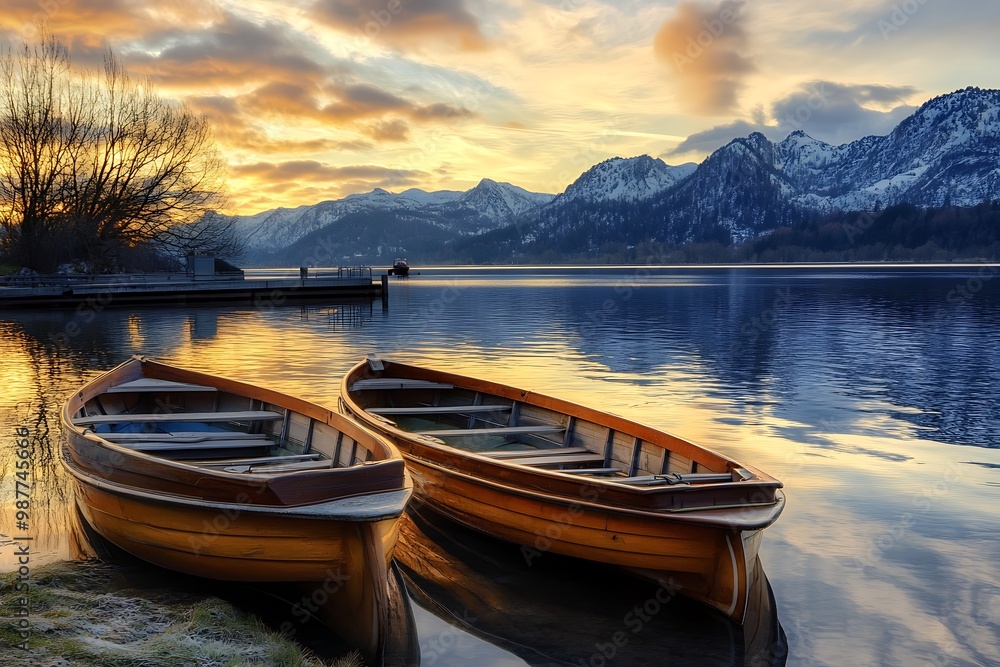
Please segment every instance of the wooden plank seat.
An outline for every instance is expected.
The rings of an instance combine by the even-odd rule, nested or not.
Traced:
[[[289,472],[320,469],[331,468],[333,463],[331,459],[320,459],[322,460],[303,461],[284,463],[271,464],[241,465],[235,465],[223,467],[223,470],[227,472],[246,473],[270,473]]]
[[[417,434],[444,438],[481,435],[512,435],[553,433],[565,431],[565,427],[550,425],[536,425],[534,426],[524,426],[487,428],[455,429],[421,431]]]
[[[268,440],[251,439],[249,440],[226,440],[215,442],[207,441],[188,443],[169,441],[123,443],[120,445],[136,451],[187,450],[210,450],[233,449],[262,448],[272,447],[274,443]]]
[[[402,407],[368,408],[367,412],[379,415],[409,415],[432,414],[466,414],[511,411],[511,405],[466,405],[464,406],[432,406]]]
[[[369,390],[423,389],[454,389],[454,384],[441,383],[430,381],[401,378],[369,378],[355,381],[350,387],[350,391]]]
[[[569,474],[586,475],[614,475],[622,472],[622,468],[612,467],[600,467],[596,468],[578,468],[568,469],[557,471]]]
[[[187,463],[207,467],[222,467],[236,465],[255,465],[271,463],[286,463],[302,461],[315,460],[321,458],[317,452],[312,454],[252,457],[248,458],[212,459],[204,460],[191,460]]]
[[[142,378],[108,388],[105,392],[110,394],[117,393],[186,392],[218,392],[216,387],[149,378]]]
[[[491,458],[500,459],[522,458],[538,456],[564,455],[573,454],[583,454],[592,453],[588,449],[581,447],[549,447],[547,448],[524,450],[508,450],[480,452],[483,455]]]
[[[229,440],[265,440],[269,438],[265,433],[253,434],[236,431],[190,431],[180,432],[152,433],[131,433],[127,432],[95,433],[100,437],[110,441],[122,444],[133,442],[154,441],[164,441],[188,443]]]
[[[545,466],[588,463],[591,464],[603,462],[604,458],[602,455],[591,453],[587,454],[563,455],[558,455],[547,457],[529,457],[514,459],[505,459],[504,462],[532,466]]]
[[[147,413],[86,416],[72,419],[75,425],[88,425],[135,422],[171,422],[178,421],[201,422],[260,421],[272,421],[284,418],[283,414],[271,411],[249,411],[209,412],[171,413]]]
[[[662,475],[625,477],[617,478],[611,481],[636,486],[647,486],[664,485],[734,482],[732,473],[690,473],[686,474],[676,473],[670,473]]]

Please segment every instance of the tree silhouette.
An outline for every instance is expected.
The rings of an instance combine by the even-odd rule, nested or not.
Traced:
[[[159,98],[150,80],[134,81],[112,51],[107,51],[103,71],[96,74],[73,66],[67,48],[52,36],[44,36],[39,44],[28,44],[0,53],[0,222],[6,254],[22,266],[45,270],[68,258],[87,259],[96,271],[120,268],[122,253],[145,244],[174,255],[205,253],[232,256],[240,249],[230,219],[207,214],[222,205],[224,167],[207,120],[184,106]]]

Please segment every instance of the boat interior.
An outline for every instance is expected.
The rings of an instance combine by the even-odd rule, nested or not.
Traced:
[[[85,428],[85,432],[120,446],[161,458],[228,472],[269,474],[318,469],[356,466],[377,458],[370,449],[347,434],[321,421],[280,406],[204,385],[148,378],[141,378],[113,386],[88,400],[73,418],[74,425]]]
[[[382,421],[419,436],[423,439],[509,463],[632,486],[666,486],[737,482],[753,479],[755,474],[718,455],[663,433],[662,441],[652,442],[599,423],[528,403],[433,381],[392,377],[356,379],[348,388],[357,404]],[[698,458],[690,458],[671,448],[672,444]]]

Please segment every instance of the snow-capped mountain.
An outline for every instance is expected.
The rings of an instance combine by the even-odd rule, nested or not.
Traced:
[[[614,200],[631,202],[651,198],[669,189],[693,174],[697,167],[693,162],[677,166],[669,166],[661,160],[647,155],[643,155],[625,159],[618,157],[604,161],[594,166],[584,173],[559,196],[558,200],[563,203],[576,200],[583,200],[593,202]]]
[[[929,100],[886,136],[869,136],[841,146],[832,146],[798,131],[776,144],[760,133],[737,139],[714,152],[691,173],[653,195],[650,206],[627,206],[636,198],[618,197],[624,205],[615,211],[599,205],[583,215],[575,206],[572,215],[560,214],[559,208],[574,199],[567,196],[578,190],[599,193],[641,192],[648,181],[643,170],[620,169],[627,163],[650,165],[657,163],[650,157],[605,162],[592,168],[538,215],[540,231],[567,238],[581,236],[574,229],[617,225],[620,241],[654,240],[670,243],[720,239],[721,229],[736,243],[791,223],[810,212],[874,210],[905,202],[919,207],[968,206],[1000,198],[1000,91],[971,88]],[[594,202],[616,198],[599,194],[586,198]]]
[[[534,193],[513,185],[484,178],[477,186],[467,191],[446,191],[427,192],[414,188],[395,194],[379,187],[368,193],[349,195],[345,198],[292,209],[281,208],[236,218],[237,231],[247,242],[247,259],[252,262],[261,260],[271,253],[288,247],[310,234],[350,216],[379,212],[394,219],[417,215],[423,220],[433,220],[435,225],[456,236],[480,233],[514,221],[516,217],[551,201],[554,195]]]
[[[445,258],[449,247],[476,248],[476,257],[527,252],[532,243],[563,253],[579,253],[607,244],[715,242],[726,244],[747,240],[822,212],[878,210],[904,202],[918,207],[971,206],[1000,198],[1000,91],[971,88],[929,100],[886,136],[871,136],[835,147],[797,131],[776,144],[758,132],[732,141],[698,164],[672,166],[647,155],[606,160],[586,171],[558,196],[536,193],[485,178],[468,192],[408,190],[397,194],[380,189],[310,206],[270,211],[237,220],[258,256],[296,245],[292,260],[308,256],[309,246],[329,237],[338,239],[338,251],[352,257],[360,252],[379,257],[398,251],[415,257],[418,246]],[[446,245],[464,237],[469,243]]]
[[[995,197],[1000,188],[1000,91],[971,88],[929,100],[885,137],[869,137],[833,148],[798,131],[777,146],[779,166],[799,191],[798,198],[802,204],[825,209],[862,210],[904,201],[919,206],[940,206],[948,202],[954,205],[970,206]]]
[[[499,224],[512,221],[515,217],[545,204],[552,200],[554,195],[534,193],[508,183],[500,183],[484,177],[476,187],[460,195],[455,202],[473,213]]]

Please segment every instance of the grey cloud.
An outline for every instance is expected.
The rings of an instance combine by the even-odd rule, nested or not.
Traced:
[[[315,16],[328,25],[341,31],[363,36],[400,48],[408,49],[432,46],[454,46],[462,50],[477,50],[486,48],[488,42],[481,30],[478,20],[468,9],[463,0],[319,0],[311,6]]]
[[[735,138],[744,137],[753,132],[760,132],[772,140],[781,140],[793,131],[801,130],[813,138],[835,145],[849,142],[870,135],[885,135],[916,109],[903,103],[918,92],[910,86],[858,85],[824,81],[816,81],[805,85],[772,103],[769,114],[761,114],[758,110],[753,121],[738,120],[693,134],[668,153],[671,157],[693,152],[710,153]],[[869,103],[882,106],[897,105],[887,111],[868,108]],[[773,120],[769,123],[764,122],[766,115]]]

